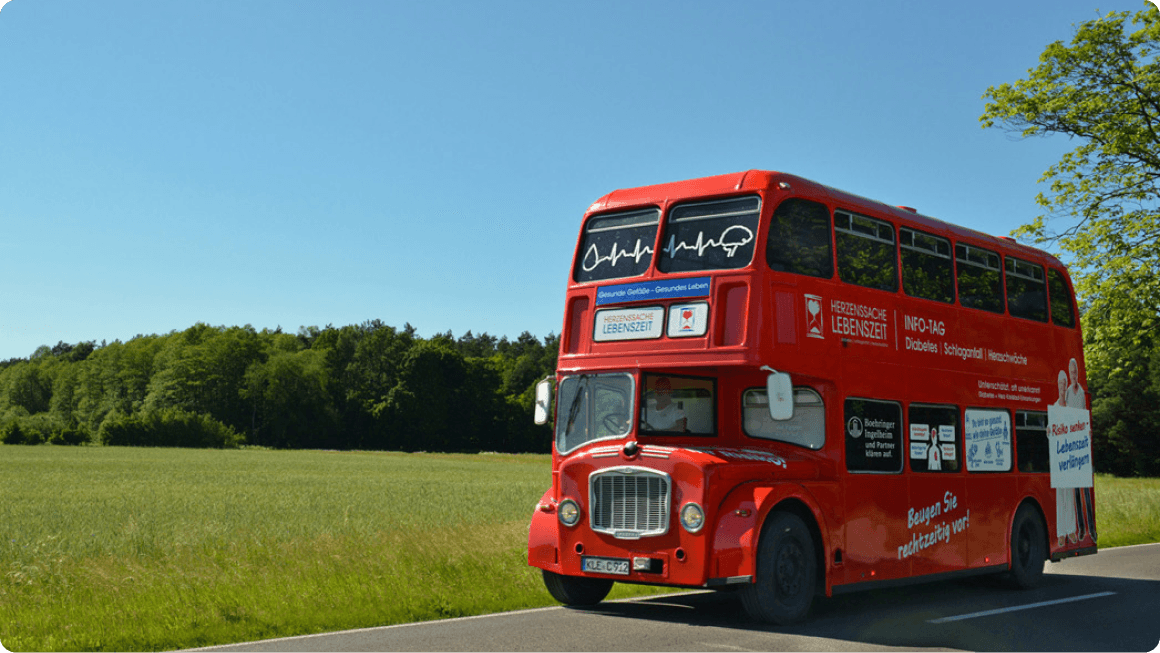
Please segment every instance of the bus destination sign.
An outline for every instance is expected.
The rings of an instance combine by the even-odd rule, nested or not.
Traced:
[[[704,277],[658,280],[598,287],[596,305],[602,305],[640,301],[652,301],[683,298],[704,297],[710,295],[711,277]]]

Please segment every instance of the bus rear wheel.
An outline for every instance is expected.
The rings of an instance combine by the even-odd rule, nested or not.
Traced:
[[[1013,523],[1010,546],[1011,566],[1007,576],[1009,584],[1020,589],[1029,589],[1037,586],[1042,579],[1046,555],[1046,539],[1045,528],[1036,510],[1025,503],[1017,510]]]
[[[613,585],[613,580],[576,577],[562,575],[546,570],[541,570],[545,584],[550,594],[559,602],[568,606],[589,606],[598,604],[607,596]]]
[[[774,513],[768,520],[763,530],[758,549],[756,578],[754,583],[741,587],[741,600],[746,611],[754,620],[781,625],[788,625],[802,620],[810,609],[816,589],[817,567],[813,538],[804,522],[798,516],[788,513]]]

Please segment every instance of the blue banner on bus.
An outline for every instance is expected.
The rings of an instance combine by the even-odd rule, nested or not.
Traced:
[[[609,304],[639,301],[651,301],[680,298],[705,297],[710,294],[711,277],[691,278],[649,281],[598,287],[596,302],[597,306]]]

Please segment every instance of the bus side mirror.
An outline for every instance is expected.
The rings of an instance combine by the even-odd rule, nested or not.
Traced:
[[[535,392],[534,419],[534,423],[538,425],[542,425],[547,423],[550,415],[551,397],[551,391],[550,378],[545,378],[536,385]]]
[[[772,371],[767,378],[767,394],[770,417],[778,422],[792,419],[794,408],[794,398],[792,382],[789,373]]]

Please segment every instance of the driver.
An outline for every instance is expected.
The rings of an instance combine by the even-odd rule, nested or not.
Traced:
[[[687,431],[687,418],[683,409],[671,401],[672,388],[671,381],[668,377],[660,377],[655,381],[653,396],[648,401],[646,427],[652,430],[673,431]]]

